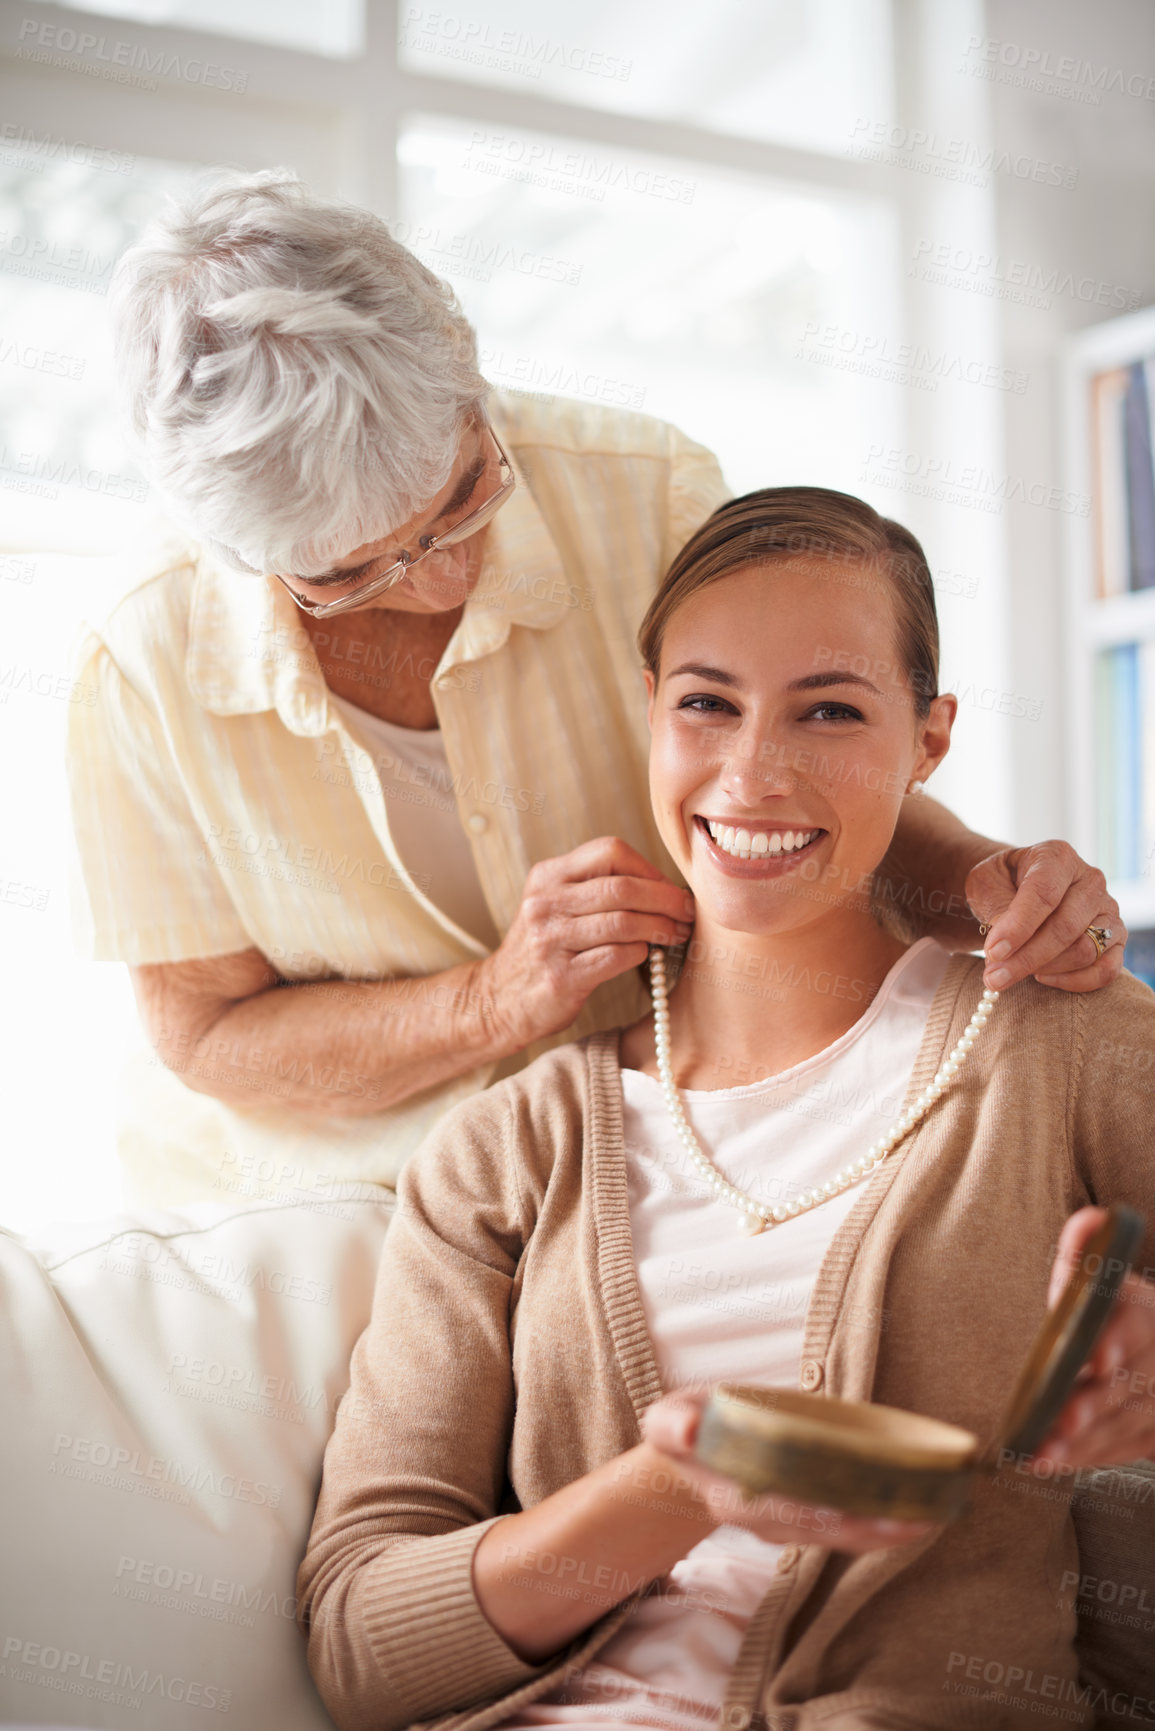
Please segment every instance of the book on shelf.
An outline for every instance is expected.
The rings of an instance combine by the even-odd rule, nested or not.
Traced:
[[[1155,587],[1155,464],[1152,413],[1155,408],[1155,359],[1146,359],[1098,374],[1091,382],[1091,420],[1096,574],[1096,589],[1100,598]]]
[[[1155,931],[1148,929],[1131,933],[1125,951],[1125,967],[1155,990]]]
[[[1155,874],[1155,641],[1119,645],[1101,652],[1096,661],[1095,705],[1097,816],[1097,850],[1099,862],[1109,878],[1131,881]]]
[[[1147,641],[1137,646],[1139,730],[1136,735],[1136,780],[1138,791],[1140,817],[1138,829],[1141,857],[1138,875],[1155,875],[1155,642]]]

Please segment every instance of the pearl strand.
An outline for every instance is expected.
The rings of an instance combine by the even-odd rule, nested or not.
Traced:
[[[863,1156],[843,1167],[831,1180],[787,1203],[772,1205],[760,1202],[726,1180],[703,1151],[685,1115],[673,1077],[670,1053],[670,1023],[664,952],[659,946],[650,950],[650,971],[657,1065],[667,1109],[685,1151],[695,1169],[705,1178],[714,1196],[740,1211],[739,1229],[750,1236],[816,1208],[869,1175],[920,1122],[961,1069],[1000,994],[986,988],[965,1031],[932,1080],[887,1135],[874,1142]]]

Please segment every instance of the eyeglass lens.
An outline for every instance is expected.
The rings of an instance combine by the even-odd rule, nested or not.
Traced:
[[[420,562],[434,564],[440,551],[450,548],[476,532],[492,518],[508,496],[514,481],[512,466],[498,444],[491,425],[483,420],[482,429],[488,437],[490,447],[483,467],[477,477],[479,484],[491,467],[496,469],[500,478],[496,490],[479,507],[466,500],[457,523],[442,533],[431,536],[434,546],[412,554],[405,551],[397,562],[396,581],[404,570]],[[364,595],[390,585],[377,578],[366,583],[364,579],[352,579],[352,590],[340,585],[329,586],[323,601],[306,605],[319,611],[336,610],[346,602],[358,602]],[[291,586],[286,585],[299,601],[305,600]]]

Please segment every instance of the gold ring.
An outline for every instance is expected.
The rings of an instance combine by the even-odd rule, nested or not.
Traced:
[[[1102,957],[1112,937],[1111,928],[1095,926],[1089,926],[1086,930],[1086,935],[1090,936],[1095,945],[1097,952],[1097,957]]]

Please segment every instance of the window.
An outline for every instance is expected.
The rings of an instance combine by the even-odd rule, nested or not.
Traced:
[[[886,329],[898,319],[896,270],[879,263],[897,258],[895,215],[885,202],[827,194],[676,159],[589,144],[579,139],[419,117],[401,135],[398,238],[452,285],[478,332],[482,372],[503,388],[585,398],[674,420],[718,453],[730,483],[741,492],[774,478],[804,479],[820,471],[835,485],[852,486],[880,411],[896,435],[897,403],[876,400],[852,369],[828,366],[812,335],[823,329]]]
[[[657,14],[650,0],[577,7],[543,7],[538,0],[503,0],[500,6],[461,0],[450,9],[424,0],[401,0],[399,11],[400,64],[411,72],[529,93],[548,100],[656,120],[675,120],[707,131],[837,153],[842,151],[862,116],[884,121],[893,117],[890,0],[763,0],[724,0],[709,7],[671,6]]]
[[[992,242],[991,194],[938,181],[892,149],[864,153],[858,142],[910,110],[915,48],[896,49],[889,0],[721,0],[712,8],[517,0],[436,10],[424,0],[333,0],[96,0],[76,12],[34,0],[18,18],[14,52],[36,75],[14,83],[0,136],[1,482],[5,507],[0,559],[6,642],[0,654],[0,800],[17,818],[0,842],[1,918],[6,973],[3,1088],[11,1148],[4,1217],[12,1225],[115,1207],[114,1093],[121,1059],[144,1046],[124,969],[74,957],[68,910],[69,825],[61,753],[65,707],[30,684],[31,673],[66,682],[71,644],[83,615],[99,616],[122,580],[112,549],[142,526],[152,505],[117,422],[105,296],[113,261],[159,203],[208,165],[291,166],[318,190],[371,208],[456,291],[478,331],[484,373],[503,388],[586,398],[670,419],[717,452],[734,488],[817,479],[858,492],[911,525],[952,579],[942,606],[959,666],[972,643],[999,658],[999,527],[870,455],[955,446],[986,454],[999,447],[994,394],[935,376],[935,356],[997,357],[997,310],[986,300],[911,289],[911,258],[939,233]],[[947,769],[982,786],[989,808],[965,814],[997,828],[1005,758],[997,721],[977,713]],[[950,124],[981,138],[983,88],[957,79]],[[936,24],[936,65],[965,44],[964,5]],[[920,342],[931,359],[919,377],[877,356]],[[969,599],[982,571],[983,619]]]
[[[139,24],[191,26],[207,32],[334,57],[351,57],[362,51],[364,34],[364,0],[325,0],[321,5],[312,0],[78,0],[78,10],[117,20],[130,20]],[[52,0],[33,0],[33,4],[49,8]]]

